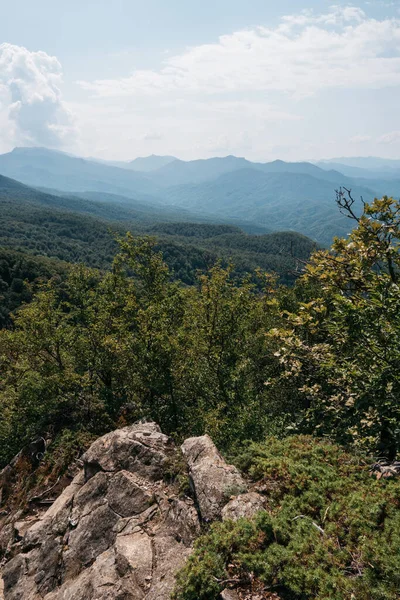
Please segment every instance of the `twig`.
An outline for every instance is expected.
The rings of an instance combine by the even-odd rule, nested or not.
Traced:
[[[59,482],[61,478],[61,476],[59,476],[57,480],[51,487],[47,489],[43,492],[37,496],[34,496],[29,499],[28,502],[35,502],[41,499],[45,496],[52,490],[54,489]]]

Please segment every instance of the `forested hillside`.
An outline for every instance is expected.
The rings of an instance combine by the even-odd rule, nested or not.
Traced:
[[[51,279],[61,282],[66,276],[68,268],[67,264],[63,262],[42,257],[33,256],[25,252],[19,252],[7,249],[0,248],[0,328],[7,327],[11,327],[12,321],[11,315],[18,307],[31,301],[33,295],[39,288],[42,284]]]
[[[67,468],[98,435],[139,420],[154,420],[177,441],[206,433],[244,470],[253,489],[266,495],[266,506],[255,516],[205,525],[192,555],[178,575],[173,596],[177,600],[216,600],[227,582],[245,593],[273,588],[282,598],[326,600],[344,599],[356,594],[362,600],[396,600],[400,573],[396,564],[400,545],[398,463],[393,462],[400,448],[399,422],[400,308],[399,202],[387,197],[364,204],[361,218],[354,211],[354,201],[347,191],[338,191],[337,205],[356,225],[348,239],[337,239],[330,250],[318,250],[309,258],[312,241],[293,232],[250,236],[229,225],[167,223],[155,225],[157,239],[121,232],[118,242],[109,234],[109,250],[116,252],[110,268],[94,269],[82,264],[71,265],[4,251],[0,265],[3,307],[0,335],[0,466],[6,466],[16,454],[37,438],[46,445],[44,457],[24,463],[24,470],[14,474],[13,486],[1,490],[5,507],[24,507],[32,490],[57,485]],[[14,205],[25,218],[25,226],[36,210],[37,224],[57,248],[54,232],[70,218],[70,233],[60,235],[73,241],[80,230],[82,244],[87,244],[86,235],[105,232],[106,223],[90,217],[21,202]],[[281,286],[271,271],[270,260],[286,274],[295,263],[294,287]],[[190,494],[187,477],[178,459],[165,473]],[[214,262],[225,255],[238,260],[237,266]]]
[[[399,239],[398,202],[385,198],[364,207],[364,214],[349,239],[336,241],[331,252],[318,250],[293,289],[277,286],[273,276],[260,270],[253,279],[246,276],[239,282],[233,267],[211,266],[207,273],[197,275],[195,285],[186,287],[174,280],[153,240],[129,235],[119,241],[119,249],[110,271],[102,272],[82,266],[71,267],[62,287],[53,279],[15,317],[15,331],[2,332],[2,394],[9,416],[3,423],[3,461],[16,449],[10,440],[26,439],[48,428],[75,428],[74,422],[97,432],[119,419],[151,418],[161,423],[166,431],[189,434],[208,430],[224,448],[249,437],[260,440],[267,432],[283,434],[286,429],[332,436],[338,441],[393,457],[399,448],[397,374],[399,355],[398,315]],[[15,381],[15,356],[30,366],[19,381]],[[339,205],[352,216],[352,201],[340,194]],[[242,234],[232,233],[241,240]]]
[[[14,180],[0,176],[0,246],[7,248],[75,263],[81,262],[95,268],[109,268],[117,248],[116,238],[129,230],[135,234],[157,236],[157,249],[162,250],[172,276],[186,284],[194,284],[197,270],[205,271],[219,259],[226,265],[232,260],[235,264],[235,273],[239,275],[253,272],[257,267],[276,272],[282,281],[289,283],[294,281],[302,269],[303,261],[308,259],[316,244],[307,238],[295,233],[281,233],[250,236],[234,225],[187,222],[188,214],[182,211],[143,205],[138,208],[132,208],[116,201],[114,196],[110,202],[108,193],[93,201],[90,193],[82,196],[56,196],[27,187]],[[264,230],[261,226],[249,227],[256,232]],[[186,221],[174,221],[178,217]]]
[[[331,180],[320,180],[309,174],[301,173],[265,173],[251,168],[224,175],[215,180],[199,185],[188,185],[169,188],[165,193],[170,202],[190,209],[218,215],[229,214],[242,219],[247,219],[276,230],[292,229],[328,245],[335,235],[344,236],[349,232],[349,221],[337,211],[333,201],[335,185]],[[356,187],[352,189],[355,199],[363,196],[366,201],[372,200],[375,194],[366,187]],[[347,184],[347,178],[341,177]]]
[[[165,157],[152,156],[131,161],[114,163],[80,158],[41,148],[17,148],[12,152],[0,156],[0,174],[16,179],[36,188],[46,189],[53,194],[70,197],[70,208],[105,218],[105,212],[109,211],[108,218],[127,220],[133,219],[139,222],[159,220],[187,221],[230,222],[250,231],[252,227],[264,227],[278,231],[292,230],[310,237],[321,245],[330,245],[335,237],[349,234],[349,221],[335,210],[333,199],[335,190],[342,186],[352,190],[353,196],[359,201],[358,212],[362,210],[361,196],[367,203],[387,192],[394,197],[400,197],[400,178],[395,166],[373,170],[334,163],[332,168],[329,163],[287,162],[276,160],[268,163],[252,162],[240,157],[230,156],[188,161]],[[115,204],[113,213],[109,208],[77,203],[77,196],[89,201]]]

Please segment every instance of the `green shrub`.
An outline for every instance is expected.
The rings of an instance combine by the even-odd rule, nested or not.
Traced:
[[[351,600],[394,600],[399,598],[400,580],[400,481],[396,479],[378,481],[370,477],[365,459],[347,453],[338,446],[306,436],[294,436],[283,440],[271,438],[262,444],[251,443],[237,458],[237,464],[258,483],[256,487],[266,494],[267,510],[260,513],[252,520],[244,519],[213,524],[208,533],[197,540],[194,553],[178,576],[174,599],[179,600],[216,600],[221,590],[232,580],[247,589],[260,583],[286,600]]]

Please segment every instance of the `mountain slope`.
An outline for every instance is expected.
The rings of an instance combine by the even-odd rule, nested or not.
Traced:
[[[293,240],[293,234],[269,234],[254,237],[231,225],[224,224],[177,222],[167,222],[158,214],[141,213],[138,217],[138,212],[123,205],[90,200],[76,196],[67,197],[50,195],[28,187],[14,180],[0,176],[0,246],[17,250],[27,250],[34,254],[57,258],[71,262],[84,262],[92,267],[108,267],[116,250],[115,234],[122,235],[128,230],[140,235],[149,234],[158,237],[157,248],[162,252],[175,277],[187,284],[194,283],[197,270],[205,270],[219,259],[225,264],[232,259],[236,266],[236,274],[241,275],[254,271],[257,267],[278,273],[283,281],[289,283],[294,281],[298,267],[298,259],[308,258],[314,247],[313,241],[298,235],[298,240]],[[266,242],[270,235],[279,235],[279,244]],[[250,226],[261,232],[261,227]],[[178,209],[174,216],[183,213]],[[171,218],[175,211],[169,209]]]
[[[263,173],[250,168],[223,175],[214,181],[196,185],[187,185],[172,187],[165,191],[165,196],[169,202],[193,210],[246,219],[277,230],[291,229],[309,236],[322,243],[329,244],[335,235],[346,235],[349,230],[348,220],[340,214],[335,203],[335,183],[301,173]],[[353,186],[354,197],[363,196],[366,201],[372,199],[375,194],[370,188]],[[343,176],[344,183],[349,184],[349,180]],[[340,180],[336,187],[340,185]]]
[[[363,167],[331,162],[319,162],[315,164],[324,170],[328,170],[334,169],[349,177],[359,179],[383,179],[389,182],[392,180],[400,178],[400,167],[383,167],[375,166],[374,168],[365,166]]]
[[[157,170],[152,173],[153,181],[159,185],[166,187],[174,185],[179,185],[191,183],[201,183],[214,180],[222,175],[245,169],[251,169],[268,173],[302,173],[325,179],[337,183],[343,175],[331,169],[323,169],[313,164],[305,162],[290,163],[279,160],[267,163],[257,163],[233,156],[226,157],[189,161],[176,160]]]
[[[309,236],[324,244],[330,244],[334,235],[343,236],[349,232],[349,223],[338,211],[334,201],[336,189],[343,185],[352,189],[355,199],[362,195],[366,201],[385,194],[400,196],[400,179],[349,177],[325,164],[323,168],[307,162],[288,163],[278,160],[268,163],[253,163],[243,158],[231,156],[186,162],[168,157],[153,156],[137,160],[136,165],[149,170],[141,173],[85,160],[58,152],[37,148],[25,148],[0,156],[0,173],[12,174],[36,187],[57,189],[62,191],[49,190],[52,195],[64,196],[64,200],[59,202],[59,208],[83,213],[114,221],[144,223],[168,221],[215,221],[237,225],[252,233],[263,233],[263,229],[284,230],[290,229]],[[161,162],[170,161],[162,167],[150,170]]]
[[[212,180],[223,174],[244,168],[250,164],[246,159],[233,156],[229,156],[221,158],[218,157],[214,158],[189,161],[185,161],[177,159],[158,169],[152,173],[153,180],[159,185],[166,187],[173,185],[192,183],[198,183]]]
[[[0,155],[0,173],[34,187],[44,187],[60,189],[64,191],[99,191],[123,195],[136,198],[141,194],[155,195],[159,189],[143,174],[132,171],[94,162],[62,153],[40,148],[17,148],[7,154]]]
[[[163,167],[168,164],[177,160],[179,160],[172,156],[165,156],[152,155],[145,157],[138,157],[135,159],[126,163],[125,168],[129,168],[135,171],[150,172]]]

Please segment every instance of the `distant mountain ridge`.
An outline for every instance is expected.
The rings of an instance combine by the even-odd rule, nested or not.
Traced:
[[[17,180],[30,186],[53,188],[71,192],[78,191],[91,191],[106,192],[138,198],[138,195],[156,196],[158,189],[145,174],[91,161],[56,151],[39,148],[16,148],[11,152],[0,156],[0,174]],[[157,202],[156,198],[152,198],[153,202]]]
[[[238,228],[242,222],[204,215],[194,215],[177,207],[156,207],[140,210],[118,202],[118,197],[113,197],[111,202],[109,195],[90,192],[65,196],[50,194],[30,187],[0,175],[0,247],[63,260],[74,263],[83,262],[93,267],[108,268],[117,248],[115,237],[130,231],[135,235],[150,235],[157,238],[157,250],[161,250],[174,276],[186,284],[194,284],[198,270],[205,270],[220,260],[225,265],[232,261],[237,275],[246,275],[258,268],[276,272],[284,283],[294,282],[299,272],[299,260],[307,259],[315,247],[315,242],[295,232],[279,232],[271,233],[261,226],[244,221],[244,228]],[[245,230],[247,222],[249,232],[259,235],[248,235]]]
[[[342,158],[322,160],[313,163],[323,169],[335,169],[350,177],[354,177],[368,179],[377,179],[381,178],[390,180],[395,179],[400,179],[400,160],[390,159],[386,159],[375,157],[342,157]]]
[[[139,157],[127,163],[130,169],[137,171],[150,172],[161,168],[172,162],[179,160],[172,156],[165,156],[151,155],[146,157]]]
[[[130,162],[114,164],[81,158],[42,148],[18,148],[7,154],[0,155],[0,173],[34,187],[61,190],[60,195],[86,195],[85,200],[122,204],[135,210],[157,212],[154,208],[187,211],[197,215],[197,219],[238,220],[252,227],[264,226],[277,230],[292,230],[309,236],[323,244],[329,245],[335,235],[342,236],[348,234],[349,222],[340,215],[335,204],[335,190],[342,186],[352,188],[355,199],[362,195],[366,201],[385,194],[400,197],[400,173],[394,168],[386,169],[385,159],[337,159],[347,161],[348,165],[324,160],[319,163],[274,161],[266,163],[251,162],[242,157],[231,156],[185,161],[169,156],[153,156],[138,158]],[[372,171],[356,165],[364,160],[364,164],[377,165],[379,160],[383,170]],[[395,160],[389,163],[397,165]]]
[[[169,188],[165,193],[170,203],[206,213],[212,213],[218,216],[229,214],[267,226],[274,230],[294,230],[328,245],[334,236],[346,236],[349,232],[349,222],[338,210],[334,200],[335,196],[334,187],[331,181],[318,179],[311,175],[302,173],[266,173],[248,168],[232,173],[224,174],[215,180],[197,185],[183,185]],[[363,196],[366,201],[374,198],[374,192],[366,187],[352,187],[356,198]],[[352,182],[343,176],[343,184],[351,186]]]

